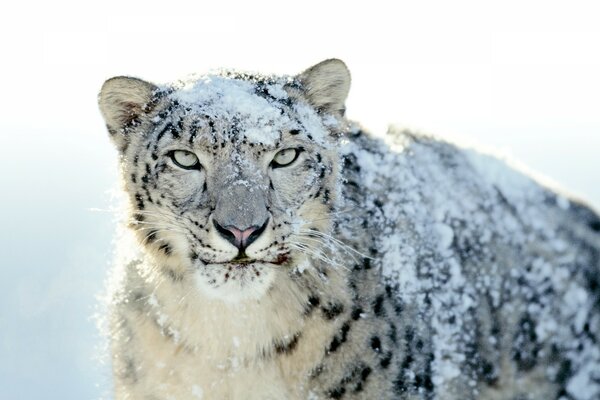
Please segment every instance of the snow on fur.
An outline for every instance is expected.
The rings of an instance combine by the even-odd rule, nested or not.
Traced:
[[[569,365],[576,373],[568,379],[567,392],[572,398],[592,400],[600,397],[600,289],[598,285],[600,270],[600,236],[589,229],[600,221],[593,212],[573,200],[572,207],[585,210],[588,226],[580,226],[579,215],[568,211],[571,204],[564,194],[552,192],[504,161],[476,150],[463,148],[434,138],[392,128],[385,141],[366,139],[355,129],[357,137],[346,144],[342,154],[355,156],[360,167],[367,208],[374,211],[374,225],[382,234],[375,239],[383,281],[397,288],[402,302],[415,305],[419,317],[431,322],[435,356],[433,381],[436,385],[452,387],[452,379],[471,373],[471,385],[475,387],[477,379],[472,368],[468,368],[469,347],[476,340],[473,319],[480,311],[483,302],[518,316],[527,315],[535,326],[533,334],[545,352],[553,346],[567,352]],[[548,365],[546,376],[551,379],[556,378],[557,366]],[[501,337],[482,338],[492,344],[500,343]]]

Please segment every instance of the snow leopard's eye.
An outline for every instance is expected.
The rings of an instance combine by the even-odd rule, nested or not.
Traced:
[[[288,148],[290,149],[285,149],[278,152],[274,157],[271,163],[271,168],[276,168],[285,167],[291,165],[298,157],[301,151],[301,149]]]
[[[181,168],[186,169],[200,169],[200,164],[198,158],[195,154],[189,151],[183,150],[175,150],[170,153],[170,156],[175,165]]]

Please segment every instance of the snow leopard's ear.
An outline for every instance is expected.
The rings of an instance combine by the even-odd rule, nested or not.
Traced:
[[[126,135],[128,128],[136,126],[140,121],[140,117],[145,113],[149,112],[152,105],[153,95],[158,88],[150,83],[136,78],[119,76],[107,80],[103,85],[98,97],[99,106],[109,132],[112,138],[119,148],[123,148],[127,141]]]
[[[349,71],[344,62],[338,59],[328,59],[317,64],[306,70],[297,77],[301,84],[303,94],[310,104],[315,107],[318,111],[323,112],[343,115],[345,111],[345,101],[349,91],[351,79]]]

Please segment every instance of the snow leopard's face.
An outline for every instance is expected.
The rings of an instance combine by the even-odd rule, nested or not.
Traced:
[[[329,74],[318,74],[320,68],[336,69],[348,76],[342,63],[328,61],[315,72],[309,70],[296,79],[259,78],[247,76],[208,76],[179,87],[161,88],[130,78],[117,78],[107,81],[100,96],[100,104],[110,132],[122,152],[122,172],[131,202],[131,226],[136,232],[140,241],[155,257],[161,273],[170,279],[179,280],[193,276],[201,292],[210,297],[232,300],[261,297],[276,280],[277,274],[289,274],[292,269],[310,262],[310,256],[320,255],[319,238],[330,232],[330,218],[337,196],[337,160],[336,143],[339,133],[338,115],[344,101],[335,101],[336,85],[341,85]],[[313,88],[317,83],[326,93],[311,96],[308,84]]]

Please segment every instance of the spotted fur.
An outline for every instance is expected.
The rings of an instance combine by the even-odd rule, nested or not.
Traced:
[[[225,72],[170,86],[157,86],[134,78],[118,77],[105,82],[98,100],[110,134],[120,153],[124,188],[129,197],[129,227],[137,239],[137,254],[117,267],[117,284],[112,288],[111,337],[116,399],[592,399],[600,397],[600,217],[588,208],[547,189],[494,159],[423,135],[393,131],[386,140],[375,138],[344,120],[344,103],[351,79],[343,62],[329,59],[294,77],[275,77]],[[173,151],[191,151],[200,161],[194,169],[183,169],[173,161]],[[272,162],[281,149],[297,149],[296,160],[282,168]],[[236,247],[232,227],[257,233],[245,247]],[[508,185],[491,172],[497,169],[516,178]]]

